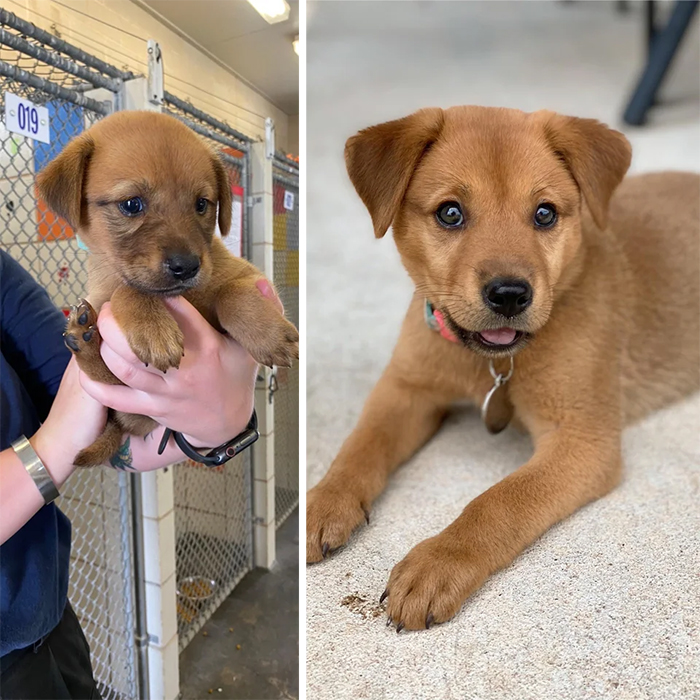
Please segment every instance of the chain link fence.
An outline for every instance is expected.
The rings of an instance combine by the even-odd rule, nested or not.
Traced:
[[[74,232],[67,223],[50,212],[35,190],[35,176],[70,140],[110,111],[111,105],[92,99],[85,94],[96,88],[117,88],[115,77],[93,69],[99,62],[0,9],[0,114],[4,120],[0,129],[0,215],[2,219],[2,245],[48,292],[55,304],[64,311],[86,293],[87,276],[85,266],[87,253],[79,248]],[[95,676],[104,699],[137,698],[137,664],[134,645],[134,584],[129,476],[109,468],[96,468],[77,472],[66,485],[57,504],[70,519],[73,527],[69,596],[90,645]],[[5,102],[9,93],[48,109],[50,136],[48,144],[9,132],[5,122]]]
[[[283,156],[276,156],[273,161],[274,264],[273,273],[275,285],[279,293],[287,316],[295,326],[299,327],[299,186],[298,165]],[[299,503],[299,368],[296,362],[292,368],[278,368],[276,378],[277,387],[274,396],[275,498],[276,526],[280,526]]]
[[[174,468],[175,529],[176,533],[176,570],[178,594],[177,609],[179,648],[184,649],[239,581],[253,567],[252,450],[247,450],[226,465],[212,469],[187,460]],[[249,173],[249,138],[171,94],[164,92],[164,111],[176,117],[203,137],[217,149],[229,172],[233,198],[231,231],[224,240],[226,247],[236,256],[249,257],[248,214],[247,200]]]

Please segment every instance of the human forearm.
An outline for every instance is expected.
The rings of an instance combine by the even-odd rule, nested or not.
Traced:
[[[30,520],[44,504],[44,499],[22,462],[11,447],[0,453],[0,525],[0,544],[4,543]],[[41,460],[59,490],[74,469],[69,459],[43,441],[43,436],[40,429],[29,441]]]

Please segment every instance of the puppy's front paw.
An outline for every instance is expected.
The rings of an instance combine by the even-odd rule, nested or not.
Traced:
[[[151,365],[164,372],[171,368],[179,368],[184,352],[184,337],[178,325],[171,316],[163,316],[148,324],[137,324],[125,330],[129,345],[135,354],[144,364]]]
[[[299,333],[295,326],[286,319],[279,317],[269,326],[263,343],[251,350],[251,354],[257,362],[265,366],[290,367],[299,356]]]
[[[71,307],[71,311],[68,317],[67,322],[66,330],[63,335],[65,345],[76,355],[90,349],[89,346],[94,346],[99,352],[100,339],[96,324],[97,320],[97,314],[92,306],[85,299],[81,299],[77,305]]]
[[[470,594],[476,590],[488,576],[488,571],[475,557],[471,557],[458,540],[443,533],[416,545],[404,559],[393,568],[387,588],[381,600],[388,598],[387,606],[388,624],[394,623],[398,632],[405,628],[410,630],[429,629],[432,624],[444,622],[452,618]]]
[[[348,490],[339,490],[320,484],[307,493],[307,563],[319,562],[332,551],[346,543],[354,529],[364,522],[369,523],[369,513],[360,500]]]

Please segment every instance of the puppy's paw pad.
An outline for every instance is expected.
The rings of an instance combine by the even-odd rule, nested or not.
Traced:
[[[340,491],[320,486],[311,490],[307,495],[307,562],[312,563],[320,561],[347,542],[352,532],[364,522],[369,522],[368,511],[357,497],[347,491]]]
[[[67,320],[66,330],[63,335],[65,345],[74,353],[78,353],[85,350],[87,345],[93,342],[99,344],[99,333],[96,326],[97,318],[97,314],[91,305],[86,300],[82,299],[77,305],[71,307],[71,311]]]

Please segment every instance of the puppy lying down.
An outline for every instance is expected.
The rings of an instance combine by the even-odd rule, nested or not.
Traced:
[[[395,243],[416,289],[391,361],[367,400],[359,421],[320,483],[307,494],[307,561],[316,563],[347,542],[353,530],[364,522],[392,472],[434,436],[451,405],[466,399],[481,407],[486,428],[495,434],[514,420],[531,434],[534,450],[531,460],[472,501],[444,531],[417,544],[393,569],[381,599],[397,629],[421,629],[450,619],[493,572],[505,566],[552,525],[611,490],[622,477],[621,436],[624,425],[700,387],[700,176],[672,171],[625,178],[632,154],[626,137],[598,122],[542,111],[529,114],[509,109],[457,107],[448,110],[424,109],[405,118],[367,128],[348,140],[345,154],[349,176],[369,212],[378,238],[392,226]]]
[[[169,295],[181,295],[191,302],[213,327],[234,337],[260,364],[289,366],[298,355],[298,331],[255,286],[264,276],[254,265],[232,255],[214,234],[217,220],[222,236],[228,233],[231,222],[231,188],[226,170],[217,155],[202,139],[175,118],[160,113],[132,111],[112,114],[77,137],[37,176],[39,194],[53,211],[65,218],[88,247],[88,292],[92,305],[82,300],[69,318],[65,342],[73,352],[81,369],[92,379],[105,383],[120,384],[101,359],[96,319],[102,304],[111,299],[112,311],[138,359],[163,371],[179,366],[183,353],[183,335],[162,300]],[[151,418],[111,411],[104,431],[95,443],[78,454],[74,464],[81,466],[100,465],[117,451],[125,432],[144,436],[157,426]]]

